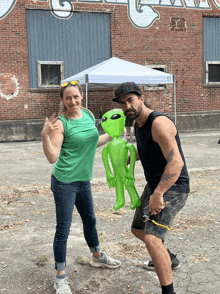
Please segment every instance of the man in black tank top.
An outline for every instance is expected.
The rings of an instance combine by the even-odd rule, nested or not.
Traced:
[[[173,122],[165,114],[149,109],[144,102],[144,97],[139,87],[134,82],[126,82],[116,88],[114,101],[119,103],[124,113],[127,117],[135,119],[135,135],[137,142],[137,160],[141,160],[147,184],[141,197],[141,206],[136,209],[131,230],[134,235],[145,243],[152,260],[144,263],[144,268],[151,270],[155,269],[157,273],[162,289],[162,294],[174,294],[172,270],[178,267],[179,263],[176,257],[165,247],[164,242],[165,237],[170,228],[177,213],[182,209],[186,202],[189,191],[189,178],[183,153],[177,129]]]

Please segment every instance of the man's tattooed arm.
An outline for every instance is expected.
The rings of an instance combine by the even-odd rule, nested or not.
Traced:
[[[176,176],[177,173],[163,173],[162,177],[161,178],[161,182],[165,182],[170,180],[171,179]],[[172,161],[173,157],[173,149],[172,149],[169,154],[168,157],[167,161],[167,165]]]
[[[166,173],[164,174],[163,174],[161,178],[161,182],[163,182],[167,181],[171,179],[175,176],[176,176],[176,173],[170,173],[172,174]]]

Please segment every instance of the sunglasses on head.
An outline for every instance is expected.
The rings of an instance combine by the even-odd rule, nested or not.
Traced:
[[[61,83],[61,87],[66,87],[71,84],[72,85],[77,85],[80,83],[78,81],[74,80],[73,81],[67,82],[65,82]]]

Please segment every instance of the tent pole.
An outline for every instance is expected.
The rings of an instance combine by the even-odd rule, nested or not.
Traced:
[[[86,83],[86,109],[88,109],[88,83]]]
[[[85,74],[86,90],[86,109],[88,109],[88,82],[89,78],[88,80],[88,74]]]
[[[176,84],[175,75],[173,75],[174,85],[174,112],[175,124],[176,126],[177,120],[176,105]]]

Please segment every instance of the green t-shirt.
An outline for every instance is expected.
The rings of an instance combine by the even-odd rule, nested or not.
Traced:
[[[88,111],[84,109],[81,109],[83,115],[81,119],[68,119],[63,115],[61,115],[60,119],[63,123],[64,127],[64,139],[58,161],[57,161],[53,170],[53,173],[56,179],[62,182],[68,183],[80,181],[90,181],[92,178],[92,174],[93,166],[97,144],[99,136],[98,130],[95,125],[95,119],[93,115]]]

